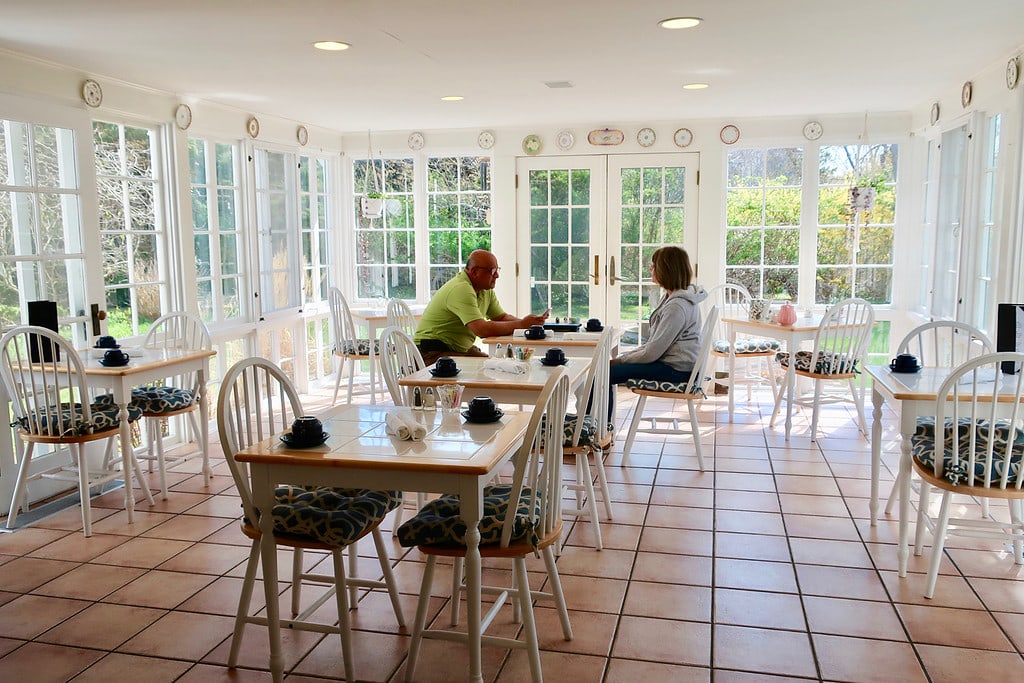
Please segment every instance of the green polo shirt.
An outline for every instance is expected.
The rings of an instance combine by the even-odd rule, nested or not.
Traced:
[[[418,343],[423,340],[437,340],[460,352],[467,352],[474,344],[477,337],[466,325],[471,322],[482,319],[490,320],[502,317],[505,313],[499,303],[493,289],[476,292],[466,272],[462,270],[438,290],[428,304],[422,316],[414,336],[414,341]]]

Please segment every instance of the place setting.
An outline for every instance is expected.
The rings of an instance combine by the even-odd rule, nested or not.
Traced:
[[[470,423],[481,424],[488,424],[496,422],[501,419],[504,415],[503,411],[497,407],[492,398],[485,396],[478,396],[471,400],[467,405],[467,409],[462,411],[462,415],[465,420]]]
[[[543,357],[539,358],[541,364],[549,367],[565,365],[568,361],[563,349],[559,347],[552,347],[547,349]]]
[[[290,431],[280,435],[280,440],[286,445],[293,448],[308,448],[322,445],[330,436],[323,428],[322,421],[314,416],[302,416],[295,419],[292,423]]]
[[[129,362],[131,356],[119,348],[107,348],[98,362],[105,367],[121,367],[126,366]]]
[[[461,371],[453,357],[442,356],[435,362],[434,367],[430,369],[429,373],[435,377],[442,378],[456,377]]]

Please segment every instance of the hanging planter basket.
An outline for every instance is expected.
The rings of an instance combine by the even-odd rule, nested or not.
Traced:
[[[385,201],[383,193],[383,179],[379,177],[372,149],[372,140],[368,130],[368,166],[365,178],[364,195],[360,197],[360,211],[363,218],[368,219],[378,219],[384,214]],[[383,172],[383,162],[381,162],[381,172]]]
[[[855,213],[862,211],[871,211],[874,209],[877,191],[873,186],[854,186],[849,189],[849,203],[851,211]]]
[[[383,215],[384,204],[385,200],[381,197],[373,197],[364,195],[360,199],[360,206],[362,216],[367,219],[374,219],[379,218]]]

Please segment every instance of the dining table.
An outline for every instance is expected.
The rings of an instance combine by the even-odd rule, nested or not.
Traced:
[[[399,386],[418,387],[422,390],[446,384],[460,384],[463,388],[463,400],[467,401],[480,396],[490,397],[497,403],[526,405],[534,403],[554,370],[563,366],[555,365],[549,366],[540,362],[540,358],[535,355],[531,360],[519,362],[526,371],[518,374],[488,367],[501,360],[475,356],[454,356],[459,370],[456,376],[440,377],[434,375],[435,366],[431,365],[399,379]],[[591,361],[589,356],[585,358],[577,357],[567,357],[564,364],[569,378],[570,387],[575,387],[583,381]]]
[[[90,390],[109,392],[119,409],[120,430],[127,519],[129,523],[134,523],[134,500],[132,480],[135,457],[131,442],[128,412],[132,388],[152,383],[182,373],[197,372],[200,395],[195,399],[199,402],[200,420],[199,438],[203,461],[202,466],[205,487],[209,486],[212,472],[209,462],[208,423],[208,402],[205,395],[208,362],[217,352],[212,349],[169,349],[134,348],[124,347],[130,359],[123,366],[107,366],[100,363],[102,350],[88,349],[79,351]],[[153,500],[147,489],[147,499],[153,504]]]
[[[469,633],[480,634],[481,564],[478,524],[482,514],[484,487],[512,456],[524,437],[531,413],[507,410],[498,421],[485,424],[465,423],[457,412],[415,411],[405,407],[374,405],[338,405],[319,416],[329,437],[321,446],[302,448],[286,445],[277,434],[238,452],[235,459],[248,464],[255,506],[266,511],[273,507],[275,488],[280,481],[301,485],[352,487],[386,490],[411,490],[459,495],[461,515],[467,527],[465,572]],[[278,624],[277,552],[273,537],[273,516],[263,514],[260,521],[262,531],[261,560],[269,624]],[[427,435],[420,441],[401,440],[386,433],[385,417],[390,413],[400,413],[424,425]],[[269,629],[270,664],[274,681],[280,681],[284,671],[279,626]],[[469,640],[469,681],[482,682],[480,635]]]
[[[555,347],[562,348],[564,353],[567,357],[591,357],[601,337],[601,332],[547,332],[544,338],[538,339],[528,338],[518,330],[519,334],[492,336],[483,338],[483,342],[492,356],[501,357],[508,347],[520,347],[526,349],[533,348],[535,357],[543,354],[548,348]],[[618,348],[618,334],[612,344],[611,358],[617,356]]]
[[[387,326],[387,319],[386,306],[358,306],[349,308],[355,323],[366,327],[368,332],[368,339],[379,339],[381,333]],[[426,304],[409,304],[414,318],[418,321],[426,307]]]
[[[872,392],[873,420],[871,434],[871,485],[869,509],[872,527],[877,524],[882,446],[882,408],[887,403],[899,412],[900,452],[898,475],[899,520],[898,572],[901,577],[906,576],[909,554],[909,525],[912,465],[912,450],[911,439],[915,431],[918,417],[934,415],[938,390],[952,372],[953,368],[923,367],[917,373],[895,372],[887,365],[867,365],[865,371],[872,381]],[[1007,392],[1014,391],[1011,385]]]
[[[801,343],[814,340],[823,317],[822,315],[800,316],[793,325],[786,326],[767,320],[758,320],[746,318],[723,318],[722,322],[726,325],[729,331],[730,351],[728,363],[730,377],[735,377],[735,353],[737,334],[744,333],[759,337],[779,340],[785,344],[785,351],[792,355],[798,350]],[[781,390],[784,390],[791,385],[795,375],[795,363],[789,363],[786,372],[785,382]],[[792,410],[787,410],[785,426],[785,439],[789,441],[792,427]],[[729,419],[732,420],[734,412],[735,391],[729,391],[728,398]],[[786,398],[792,401],[792,396]]]

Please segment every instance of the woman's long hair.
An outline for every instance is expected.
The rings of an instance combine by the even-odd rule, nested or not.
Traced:
[[[685,289],[692,284],[694,277],[694,272],[687,252],[679,246],[666,246],[658,249],[652,254],[653,276],[655,280],[661,287],[669,292]]]

